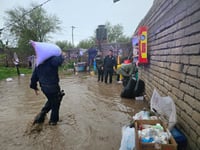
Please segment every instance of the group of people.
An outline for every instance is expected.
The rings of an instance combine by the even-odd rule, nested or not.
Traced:
[[[108,54],[104,59],[101,51],[98,52],[95,58],[96,66],[98,74],[98,82],[101,81],[102,83],[104,79],[105,81],[103,82],[108,83],[108,77],[109,79],[109,83],[112,83],[112,78],[114,71],[118,74],[116,75],[122,75],[124,84],[125,84],[131,75],[136,73],[137,72],[137,68],[136,64],[130,61],[130,63],[126,64],[122,63],[121,67],[117,68],[117,63],[116,59],[113,55],[113,51],[111,50],[109,50]]]
[[[38,115],[35,118],[34,123],[43,123],[45,119],[46,114],[51,110],[50,118],[49,123],[51,125],[56,125],[59,120],[59,110],[62,98],[64,95],[64,91],[62,91],[59,85],[59,80],[58,69],[64,61],[64,55],[62,54],[59,56],[53,56],[44,61],[43,63],[35,67],[31,79],[30,88],[34,89],[36,95],[38,95],[38,81],[44,95],[46,96],[47,100],[45,104]],[[108,55],[104,58],[103,59],[102,52],[98,52],[97,56],[95,57],[96,65],[98,72],[98,81],[104,82],[107,83],[112,83],[112,80],[113,74],[117,66],[116,58],[113,55],[113,51],[111,50],[110,49]],[[133,74],[132,73],[136,71],[136,66],[131,63],[129,65],[125,65],[121,67],[116,72],[123,75],[125,79],[125,77],[129,77]]]
[[[115,70],[117,66],[116,59],[113,55],[113,51],[111,50],[110,49],[108,54],[104,59],[102,54],[103,53],[99,51],[97,54],[96,58],[95,56],[96,65],[98,73],[98,81],[104,82],[103,81],[103,79],[105,83],[108,83],[108,77],[109,79],[109,83],[112,83],[112,77],[114,72],[114,68]],[[105,79],[104,77],[105,74]]]

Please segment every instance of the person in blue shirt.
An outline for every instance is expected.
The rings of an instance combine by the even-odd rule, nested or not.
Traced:
[[[60,90],[59,81],[58,68],[60,67],[64,60],[64,56],[62,55],[59,56],[55,56],[51,57],[45,61],[41,64],[36,67],[33,72],[31,79],[30,88],[34,89],[37,96],[38,94],[38,87],[37,83],[39,82],[39,84],[41,88],[42,91],[47,98],[47,102],[46,103],[41,110],[41,111],[36,117],[34,121],[34,125],[36,123],[43,123],[45,119],[46,114],[51,110],[51,113],[49,123],[51,125],[56,125],[59,120],[59,110],[61,101],[64,94],[64,92]]]
[[[114,66],[116,70],[117,66],[117,65],[115,57],[113,55],[113,50],[109,50],[109,51],[108,55],[104,58],[104,67],[105,79],[105,83],[107,83],[108,77],[109,75],[109,83],[112,83],[112,78],[114,71]]]

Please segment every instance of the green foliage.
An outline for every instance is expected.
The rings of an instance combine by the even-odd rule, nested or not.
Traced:
[[[123,26],[119,24],[115,25],[111,25],[111,24],[110,22],[106,22],[105,24],[107,29],[108,42],[111,43],[115,42],[119,42],[123,43],[123,42],[127,43],[125,42],[130,42],[131,37],[130,39],[130,37],[125,37],[127,36],[123,35]]]
[[[95,45],[95,40],[91,37],[92,38],[80,41],[77,47],[78,47],[82,48],[87,49]]]
[[[119,24],[115,25],[111,25],[111,23],[110,22],[106,22],[105,24],[107,31],[108,43],[118,42],[119,43],[126,43],[130,42],[131,38],[132,37],[125,36],[123,33],[123,26]],[[87,49],[95,45],[96,37],[96,29],[94,32],[94,35],[88,39],[87,39],[80,41],[77,47],[83,48]]]
[[[67,63],[62,65],[64,70],[71,69],[75,68],[74,67],[74,61],[70,61]]]
[[[15,67],[0,67],[0,80],[5,79],[11,77],[17,76],[17,71]],[[31,74],[32,72],[32,70],[31,69],[23,68],[19,68],[20,72],[20,73],[25,74]]]
[[[47,15],[46,11],[41,7],[35,7],[39,5],[33,4],[29,7],[31,8],[26,8],[18,7],[11,10],[6,11],[7,15],[6,20],[7,28],[8,26],[11,33],[15,38],[18,44],[19,50],[19,52],[24,53],[29,55],[34,51],[30,51],[31,49],[29,42],[30,40],[41,41],[47,41],[49,33],[53,33],[57,30],[60,29],[59,25],[60,23],[59,19],[55,16]]]
[[[6,56],[6,54],[0,54],[0,59],[4,59]]]
[[[73,46],[71,42],[65,41],[57,41],[56,43],[63,51],[67,51],[69,49],[73,48]]]
[[[121,36],[117,39],[118,44],[119,43],[126,43],[131,42],[131,38],[127,36],[123,35]]]

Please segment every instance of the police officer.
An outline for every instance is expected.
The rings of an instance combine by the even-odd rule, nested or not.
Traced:
[[[113,55],[113,50],[109,50],[109,51],[108,55],[104,58],[104,65],[105,79],[105,83],[107,83],[108,77],[109,75],[109,83],[112,83],[112,78],[114,71],[114,66],[116,70],[117,65],[115,57]]]
[[[37,82],[39,82],[42,92],[44,93],[47,98],[47,102],[46,103],[43,107],[41,111],[36,117],[34,121],[34,123],[43,123],[45,118],[46,113],[48,113],[51,109],[51,113],[49,123],[51,125],[56,125],[59,120],[59,112],[60,104],[62,97],[62,95],[59,84],[58,67],[63,63],[64,59],[63,55],[59,55],[61,56],[54,56],[48,59],[44,62],[35,68],[31,78],[30,88],[34,89],[37,96],[39,88],[38,90]]]

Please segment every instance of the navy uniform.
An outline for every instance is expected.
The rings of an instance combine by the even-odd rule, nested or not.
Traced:
[[[104,61],[104,65],[105,79],[105,83],[107,83],[108,77],[109,75],[109,83],[112,83],[112,78],[114,71],[114,66],[116,69],[117,65],[116,60],[114,56],[112,55],[113,51],[111,49],[109,52],[110,54],[105,57]]]
[[[39,123],[44,122],[44,118],[47,112],[48,113],[51,109],[50,121],[48,122],[52,125],[56,125],[59,120],[59,111],[61,99],[61,96],[59,82],[58,67],[63,63],[64,59],[62,55],[58,56],[54,56],[48,59],[43,63],[36,67],[32,75],[31,79],[30,88],[34,89],[36,91],[38,90],[37,83],[38,82],[39,82],[42,92],[44,93],[47,98],[47,102],[46,103],[42,109],[39,115],[40,116],[37,116],[34,122],[35,123]]]

